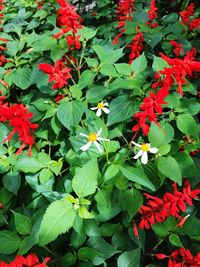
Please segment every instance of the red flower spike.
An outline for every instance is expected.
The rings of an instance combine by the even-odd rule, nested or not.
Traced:
[[[131,52],[129,55],[129,64],[131,64],[133,60],[140,56],[141,51],[143,50],[144,34],[142,32],[138,32],[140,33],[137,33],[133,39],[131,44],[127,45],[128,48],[130,48]]]
[[[71,77],[70,71],[71,73],[71,68],[65,66],[63,62],[60,60],[59,60],[54,64],[56,65],[52,66],[49,64],[40,64],[38,65],[39,69],[48,74],[49,74],[49,82],[55,82],[52,87],[52,89],[60,88],[58,89],[60,89],[67,85],[68,85],[68,81]]]
[[[168,267],[199,267],[200,265],[200,254],[199,252],[196,256],[192,255],[192,254],[189,249],[188,249],[181,248],[171,253],[171,255],[167,256],[164,254],[155,254],[155,256],[159,259],[163,259],[167,257],[168,257],[169,259],[168,263]],[[165,255],[166,257],[164,257]]]
[[[162,198],[155,197],[145,193],[144,195],[148,200],[146,205],[142,205],[139,211],[141,215],[141,220],[139,224],[139,228],[144,229],[150,229],[150,225],[152,225],[156,222],[161,222],[165,221],[167,217],[172,216],[177,217],[175,218],[180,218],[180,213],[186,211],[186,204],[193,206],[193,199],[199,199],[198,195],[200,194],[200,189],[191,190],[191,187],[188,181],[186,180],[183,187],[182,192],[178,190],[176,182],[173,185],[174,190],[171,193],[167,192],[164,194]],[[189,215],[187,215],[180,221],[177,227],[182,227]]]
[[[119,38],[122,36],[125,31],[125,27],[126,21],[131,21],[133,20],[134,6],[134,0],[119,0],[116,12],[116,20],[118,23],[118,24],[117,28],[120,29],[120,33],[114,38],[113,43],[113,44],[117,44],[119,42]]]

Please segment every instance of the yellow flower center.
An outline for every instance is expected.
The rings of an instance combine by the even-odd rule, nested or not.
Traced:
[[[97,107],[101,109],[105,106],[104,105],[103,102],[99,102],[101,103],[98,103]]]
[[[97,134],[95,133],[90,133],[88,136],[88,140],[91,142],[93,142],[97,141]]]
[[[150,148],[150,145],[148,144],[142,144],[141,146],[141,150],[145,152],[148,152]]]

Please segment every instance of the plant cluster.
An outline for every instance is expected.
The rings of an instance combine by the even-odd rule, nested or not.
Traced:
[[[156,0],[111,0],[93,1],[88,6],[80,1],[76,2],[64,0],[0,0],[0,191],[0,266],[5,267],[66,267],[70,266],[83,267],[101,266],[134,267],[154,267],[158,266],[179,267],[200,267],[200,261],[200,177],[199,173],[200,165],[199,121],[200,49],[199,35],[200,31],[200,8],[197,1],[181,0],[168,1]]]

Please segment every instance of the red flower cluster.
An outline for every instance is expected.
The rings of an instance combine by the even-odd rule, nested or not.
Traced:
[[[49,82],[55,82],[52,87],[52,89],[56,89],[57,88],[61,89],[62,88],[66,85],[68,85],[68,81],[71,77],[70,70],[71,72],[71,68],[65,66],[65,64],[60,60],[58,60],[53,67],[52,65],[51,65],[47,63],[43,63],[38,65],[39,69],[44,72],[48,74],[49,74]]]
[[[143,48],[144,36],[145,35],[141,32],[137,33],[133,39],[131,44],[127,45],[128,48],[130,48],[131,52],[129,55],[129,64],[131,64],[133,60],[137,58],[137,57],[141,55],[140,54]]]
[[[155,0],[151,0],[151,4],[148,12],[148,17],[150,20],[157,19],[158,18],[158,14],[157,13],[158,8],[156,7]]]
[[[38,4],[38,8],[41,9],[43,7],[44,1],[40,1],[36,4]]]
[[[50,259],[49,257],[45,258],[43,262],[41,264],[39,261],[38,256],[33,253],[30,254],[26,256],[26,257],[18,255],[19,256],[16,256],[15,260],[8,264],[3,262],[0,262],[0,267],[44,267],[48,266],[46,264]]]
[[[119,38],[122,36],[125,31],[125,27],[126,21],[131,21],[133,20],[134,6],[134,0],[119,0],[116,12],[116,19],[118,23],[118,24],[117,28],[120,29],[120,33],[114,38],[113,43],[113,44],[117,44],[119,42]]]
[[[28,109],[22,104],[16,104],[9,106],[7,102],[3,103],[5,96],[1,96],[0,99],[0,107],[1,111],[0,116],[0,122],[6,122],[8,121],[10,126],[14,128],[12,130],[11,132],[3,142],[11,140],[12,136],[16,133],[18,133],[19,137],[19,139],[22,143],[21,147],[18,150],[16,154],[20,154],[24,148],[28,145],[29,146],[28,153],[29,157],[31,154],[31,149],[34,143],[34,135],[33,137],[34,130],[39,126],[36,124],[31,123],[30,119],[32,118],[33,114],[34,113],[28,113]]]
[[[192,200],[194,199],[198,199],[198,195],[200,194],[200,189],[192,190],[190,185],[188,181],[186,180],[183,187],[182,192],[177,189],[177,185],[175,182],[173,185],[173,192],[166,192],[162,198],[152,196],[146,193],[144,194],[148,200],[146,205],[142,205],[139,211],[142,217],[139,226],[142,229],[146,228],[147,230],[151,228],[149,227],[154,224],[156,222],[161,222],[165,221],[167,217],[172,216],[181,219],[180,223],[176,226],[182,227],[183,224],[188,216],[187,216],[183,218],[180,217],[180,213],[186,211],[186,204],[193,206],[193,204]]]
[[[182,24],[186,25],[189,29],[189,30],[198,29],[200,26],[200,18],[190,18],[194,16],[195,8],[195,7],[194,3],[192,3],[185,9],[187,10],[182,11],[178,14],[180,14]]]
[[[199,267],[200,265],[200,254],[199,252],[196,256],[192,255],[192,254],[189,249],[179,248],[179,249],[171,253],[172,254],[168,256],[164,254],[156,254],[155,256],[159,259],[169,258],[168,265],[168,267]]]
[[[173,40],[171,40],[170,43],[173,48],[174,46],[173,50],[173,54],[174,53],[176,57],[180,57],[180,55],[184,53],[184,52],[183,48],[182,50],[183,44],[180,44]]]
[[[81,45],[79,41],[80,36],[77,36],[77,30],[81,28],[82,28],[80,16],[76,13],[75,9],[71,4],[66,2],[66,0],[57,0],[58,4],[62,7],[58,10],[57,15],[57,24],[60,28],[61,26],[61,31],[54,35],[53,38],[58,38],[64,34],[68,34],[66,38],[67,43],[71,50],[75,49],[73,48],[80,49]]]
[[[171,59],[165,55],[161,53],[161,57],[169,64],[169,67],[155,74],[154,76],[158,81],[153,83],[152,86],[153,89],[158,88],[157,93],[151,94],[143,100],[143,102],[140,107],[141,111],[133,115],[137,122],[137,124],[131,128],[134,133],[141,128],[144,134],[147,135],[149,130],[149,123],[154,122],[158,125],[157,118],[157,113],[162,114],[162,105],[167,103],[163,99],[170,93],[170,88],[174,85],[178,86],[177,92],[182,96],[183,95],[182,86],[187,83],[186,76],[192,77],[195,72],[200,72],[200,62],[196,61],[192,61],[195,55],[195,50],[190,50],[186,55],[183,60],[177,58]]]

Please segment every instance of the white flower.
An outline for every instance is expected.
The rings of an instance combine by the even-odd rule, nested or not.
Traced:
[[[81,133],[79,134],[82,136],[86,137],[88,139],[88,143],[84,145],[79,149],[83,151],[84,151],[88,150],[92,143],[94,143],[94,144],[101,154],[102,150],[103,151],[98,141],[110,141],[109,139],[105,139],[100,137],[101,131],[102,133],[102,128],[101,128],[98,133],[91,133],[88,135]]]
[[[102,109],[107,115],[110,111],[108,108],[109,104],[108,106],[108,103],[103,103],[103,101],[101,102],[99,102],[96,107],[91,108],[91,110],[97,110],[96,115],[96,116],[100,117],[102,114]]]
[[[152,153],[154,154],[158,152],[158,148],[152,148],[150,144],[149,143],[141,144],[143,145],[138,144],[133,141],[132,142],[133,144],[140,148],[139,152],[134,156],[134,159],[138,159],[141,155],[141,161],[143,164],[147,164],[148,160],[148,152]]]

